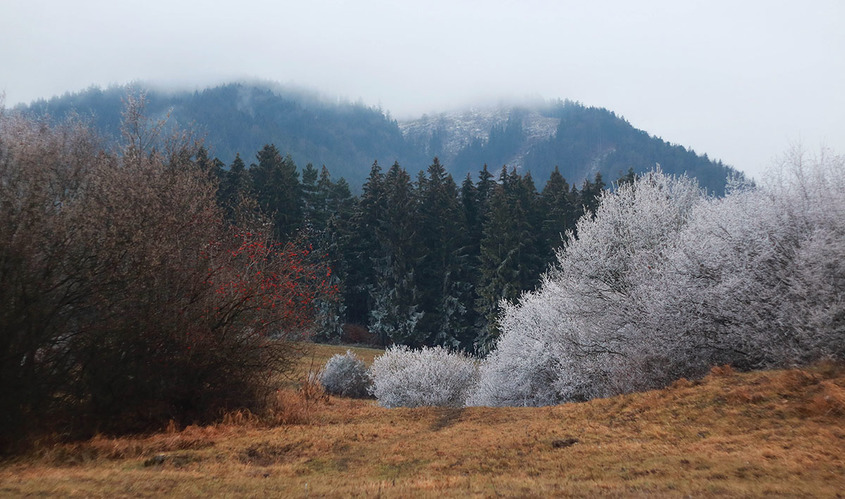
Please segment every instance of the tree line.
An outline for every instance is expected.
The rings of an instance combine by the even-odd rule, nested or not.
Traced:
[[[334,180],[325,165],[319,171],[309,163],[300,172],[290,156],[284,156],[270,143],[258,151],[249,167],[238,154],[231,165],[201,157],[219,177],[218,199],[225,212],[234,217],[244,202],[271,216],[276,237],[282,240],[296,236],[305,238],[332,266],[331,281],[340,290],[334,299],[319,303],[315,337],[318,341],[363,340],[385,345],[440,346],[474,352],[487,352],[498,334],[496,320],[501,299],[513,301],[523,292],[534,288],[565,236],[583,214],[593,212],[605,184],[600,173],[580,186],[570,185],[556,167],[541,192],[537,190],[530,172],[521,173],[504,165],[495,176],[484,164],[475,180],[468,173],[459,186],[437,158],[414,178],[397,162],[385,170],[377,161],[373,163],[360,196],[353,196],[345,179]],[[621,181],[633,179],[631,170]]]

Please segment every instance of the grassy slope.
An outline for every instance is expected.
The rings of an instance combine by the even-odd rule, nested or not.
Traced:
[[[139,438],[97,438],[85,443],[43,449],[39,454],[0,466],[0,496],[35,494],[93,496],[227,495],[322,496],[379,495],[398,497],[413,495],[444,496],[645,494],[670,495],[788,495],[835,496],[845,489],[845,368],[822,365],[814,369],[737,374],[728,369],[716,369],[701,382],[680,381],[668,389],[547,408],[381,409],[371,401],[330,398],[308,404],[305,423],[268,428],[252,423],[234,423],[203,428],[192,427]],[[318,347],[314,354],[315,365],[346,348]],[[368,361],[377,351],[360,351]]]

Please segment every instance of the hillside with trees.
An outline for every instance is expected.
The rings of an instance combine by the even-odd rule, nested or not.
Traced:
[[[34,116],[49,116],[59,120],[73,113],[91,120],[100,133],[114,138],[119,137],[121,103],[129,92],[145,91],[149,116],[156,119],[167,117],[171,127],[192,130],[206,141],[212,154],[229,166],[237,154],[248,156],[271,142],[284,155],[289,155],[298,164],[326,165],[336,177],[344,177],[354,192],[359,194],[374,159],[387,166],[399,161],[412,177],[427,168],[432,158],[437,156],[454,179],[462,179],[469,173],[475,175],[484,164],[497,171],[504,164],[524,175],[530,172],[542,185],[556,167],[571,182],[578,184],[600,173],[606,178],[617,178],[628,172],[643,173],[659,163],[667,173],[685,174],[698,179],[701,185],[716,195],[723,194],[727,176],[740,174],[735,169],[679,145],[671,144],[638,129],[608,109],[588,107],[569,100],[503,105],[437,114],[401,121],[392,118],[388,111],[358,103],[324,99],[312,92],[268,83],[233,83],[194,91],[163,91],[138,85],[91,89],[35,102],[20,109]]]
[[[757,185],[735,178],[724,197],[710,195],[692,178],[659,170],[574,181],[555,168],[543,180],[518,167],[482,168],[457,180],[437,156],[415,174],[395,160],[388,169],[373,161],[358,195],[326,166],[301,165],[271,142],[226,163],[187,133],[145,116],[143,102],[130,95],[121,114],[119,147],[76,118],[57,122],[0,108],[0,398],[0,454],[17,454],[0,466],[2,489],[11,493],[177,493],[251,491],[258,477],[265,488],[280,494],[370,490],[381,495],[388,476],[399,495],[431,493],[434,476],[444,492],[562,492],[643,492],[828,494],[841,489],[845,288],[845,204],[842,156],[789,151],[780,168]],[[377,344],[341,355],[347,347],[309,342]],[[739,375],[737,370],[810,367]]]

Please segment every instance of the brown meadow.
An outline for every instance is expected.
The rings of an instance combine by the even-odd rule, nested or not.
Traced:
[[[737,373],[728,367],[715,368],[701,381],[680,380],[667,389],[543,408],[383,409],[371,400],[344,399],[325,395],[306,382],[281,387],[276,420],[240,413],[226,415],[222,423],[211,426],[170,427],[158,434],[117,438],[99,436],[85,442],[41,446],[34,453],[0,464],[0,496],[36,495],[101,497],[186,496],[473,496],[714,495],[751,496],[773,495],[838,497],[845,488],[845,367],[822,363],[810,369]],[[301,363],[303,380],[333,354],[345,352],[346,347],[317,346]],[[354,349],[368,363],[379,350]]]

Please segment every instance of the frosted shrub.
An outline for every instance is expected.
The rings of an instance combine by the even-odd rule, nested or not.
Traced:
[[[543,278],[540,288],[536,292],[526,293],[516,305],[504,305],[499,322],[503,332],[494,351],[482,362],[480,383],[468,402],[475,405],[544,405],[570,400],[584,400],[613,393],[651,387],[651,378],[640,373],[661,365],[642,356],[643,340],[652,333],[642,326],[649,325],[648,316],[639,303],[640,286],[658,277],[664,256],[688,221],[694,207],[704,199],[695,182],[685,177],[675,179],[656,170],[612,193],[604,192],[595,217],[582,217],[577,226],[578,239],[570,234],[569,241],[557,256],[558,262]]]
[[[584,217],[577,224],[578,239],[572,238],[558,254],[557,264],[545,275],[538,291],[524,294],[518,303],[504,306],[499,322],[502,333],[495,350],[482,363],[480,380],[468,403],[480,405],[536,405],[587,399],[664,386],[677,378],[702,376],[711,365],[728,363],[744,369],[804,364],[823,357],[845,359],[845,179],[843,158],[826,153],[810,159],[800,151],[791,151],[784,168],[773,173],[761,187],[745,186],[720,199],[705,198],[690,180],[653,172],[614,193],[605,193],[594,218]]]
[[[370,392],[378,399],[380,405],[390,408],[397,407],[442,406],[462,406],[477,380],[477,364],[473,359],[461,353],[450,352],[442,347],[424,348],[417,350],[412,350],[405,346],[393,346],[374,360],[369,372],[373,382]]]
[[[329,359],[319,374],[320,382],[328,393],[348,397],[367,397],[370,381],[365,364],[356,354],[348,349],[345,355],[336,354]]]
[[[560,398],[553,385],[559,371],[559,361],[552,352],[553,331],[561,325],[556,323],[561,317],[546,299],[550,296],[535,292],[525,294],[518,306],[503,302],[503,320],[499,321],[502,329],[509,332],[500,337],[493,350],[480,364],[479,384],[466,403],[472,406],[533,406],[550,405],[559,402]]]
[[[670,255],[675,278],[665,293],[674,299],[664,301],[662,330],[674,329],[674,335],[698,340],[702,347],[709,346],[715,362],[730,362],[745,368],[784,366],[807,363],[824,356],[845,357],[845,303],[842,298],[845,287],[845,186],[842,157],[824,155],[809,159],[801,150],[792,150],[787,158],[785,167],[770,173],[761,189],[734,193],[724,199],[712,200],[698,210],[689,226],[682,233],[675,254]],[[670,323],[669,316],[682,319]]]

